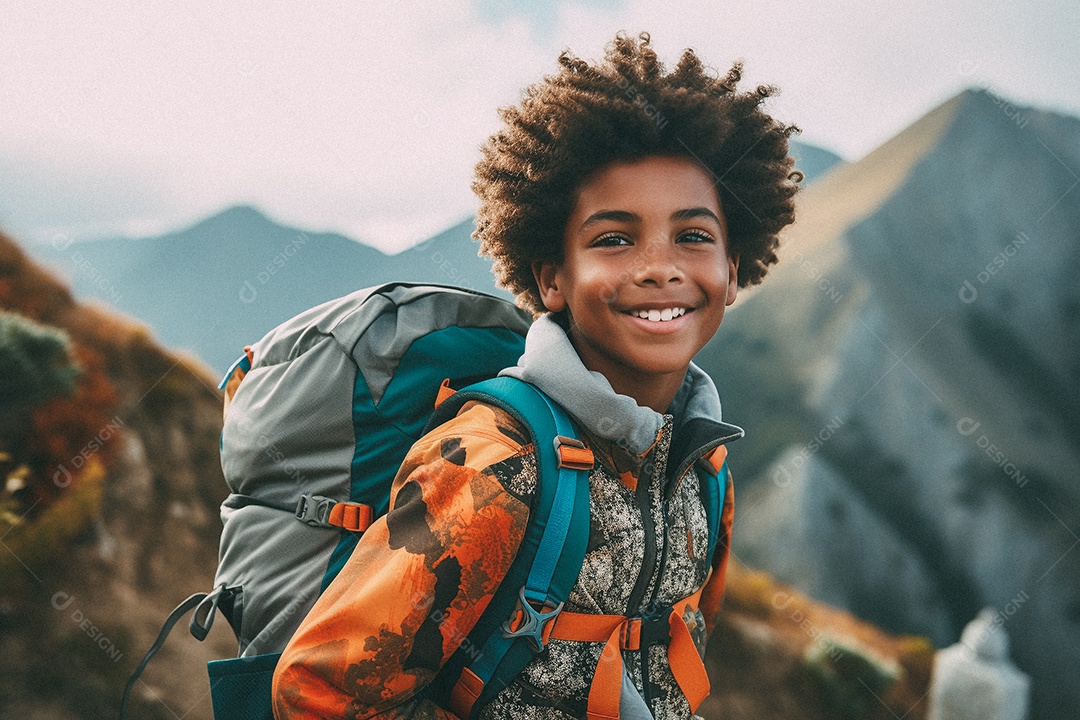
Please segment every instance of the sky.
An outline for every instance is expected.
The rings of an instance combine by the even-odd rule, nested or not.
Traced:
[[[801,126],[802,139],[854,161],[966,87],[982,87],[1012,102],[1080,116],[1080,85],[1075,54],[1080,31],[1080,6],[1073,0],[1031,2],[948,0],[872,3],[845,0],[747,1],[487,0],[410,3],[330,2],[313,5],[282,1],[32,3],[0,2],[0,228],[24,243],[114,235],[147,236],[180,228],[237,203],[253,204],[278,221],[313,231],[336,231],[390,252],[401,250],[471,215],[476,207],[469,183],[483,141],[498,128],[497,108],[517,103],[525,86],[554,71],[562,49],[595,61],[617,31],[649,31],[658,54],[671,67],[688,46],[722,74],[736,58],[745,62],[743,88],[769,82],[782,90],[768,107],[780,120]]]

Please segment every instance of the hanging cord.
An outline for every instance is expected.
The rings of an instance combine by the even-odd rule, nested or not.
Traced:
[[[210,593],[195,593],[178,605],[170,614],[163,625],[155,641],[129,679],[125,687],[120,707],[119,720],[126,720],[129,697],[132,690],[151,658],[163,645],[175,624],[190,611],[195,609],[189,628],[192,635],[200,641],[204,640],[212,626],[218,605],[223,596],[232,594],[223,584]],[[204,612],[206,617],[202,622],[198,619]],[[202,606],[209,601],[208,608]]]

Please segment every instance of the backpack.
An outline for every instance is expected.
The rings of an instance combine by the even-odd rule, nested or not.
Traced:
[[[589,472],[593,461],[565,412],[538,389],[514,378],[496,376],[501,369],[515,364],[522,352],[530,317],[507,301],[482,293],[439,285],[392,283],[359,291],[308,310],[270,331],[230,368],[220,385],[226,396],[220,447],[223,470],[231,493],[222,505],[223,529],[214,591],[192,595],[175,609],[125,689],[121,718],[133,684],[178,619],[194,609],[189,629],[198,640],[204,639],[220,609],[238,638],[238,657],[208,663],[215,718],[271,719],[271,681],[280,654],[316,600],[343,567],[365,528],[387,512],[392,481],[410,446],[430,429],[453,417],[464,403],[477,399],[503,408],[525,427],[538,454],[538,482],[525,536],[509,571],[478,623],[432,682],[431,691],[439,703],[469,716],[516,676],[544,645],[551,620],[559,614],[582,564],[589,534]],[[722,506],[724,473],[715,470],[714,481],[704,483],[712,552]]]

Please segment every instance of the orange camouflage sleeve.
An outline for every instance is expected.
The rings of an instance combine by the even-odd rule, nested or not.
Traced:
[[[454,418],[419,440],[411,449],[394,482],[389,513],[374,523],[363,535],[343,570],[324,592],[285,649],[273,678],[274,715],[278,720],[304,718],[455,718],[432,703],[422,692],[451,654],[464,642],[511,565],[524,534],[535,476],[530,447],[509,415],[487,405],[470,403]]]

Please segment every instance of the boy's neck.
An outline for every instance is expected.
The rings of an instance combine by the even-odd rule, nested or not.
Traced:
[[[685,372],[678,375],[673,374],[662,376],[651,375],[637,380],[625,377],[619,378],[612,378],[605,374],[606,378],[616,392],[633,398],[639,406],[646,407],[660,414],[666,414],[685,378]]]
[[[604,376],[615,392],[633,398],[639,406],[648,408],[660,414],[666,414],[683,382],[688,368],[682,368],[679,372],[667,373],[648,373],[628,366],[612,358],[597,352],[585,342],[571,329],[567,334],[582,363],[588,370],[597,372]]]

